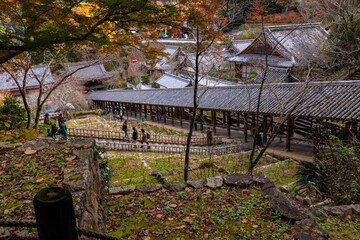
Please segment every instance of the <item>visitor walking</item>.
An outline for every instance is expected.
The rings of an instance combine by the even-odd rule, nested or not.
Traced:
[[[130,141],[128,134],[127,121],[124,121],[123,125],[122,126],[122,130],[123,130],[125,134],[123,140],[124,142],[126,137],[129,143]]]
[[[54,140],[58,139],[56,138],[57,128],[55,123],[51,123],[51,136]]]
[[[137,143],[136,142],[138,138],[138,133],[135,127],[133,127],[132,140],[133,143]]]
[[[148,150],[150,148],[148,140],[149,140],[150,136],[149,132],[148,134],[143,128],[141,129],[142,137],[141,144],[143,145],[145,142],[148,146]],[[141,148],[144,146],[139,147]]]
[[[68,138],[67,139],[68,134],[67,129],[65,122],[65,120],[61,123],[60,127],[61,133],[64,139],[67,140]]]
[[[63,114],[61,112],[58,117],[58,123],[59,129],[62,123],[63,122],[64,122]]]
[[[51,131],[50,118],[48,113],[46,113],[45,116],[44,120],[44,124],[49,125],[50,128],[47,128],[47,136],[49,136],[50,138]]]
[[[208,129],[206,133],[207,143],[207,145],[211,146],[213,141],[212,140],[212,130],[211,132],[210,127],[208,127]]]
[[[120,120],[123,121],[123,110],[121,108],[120,113]]]

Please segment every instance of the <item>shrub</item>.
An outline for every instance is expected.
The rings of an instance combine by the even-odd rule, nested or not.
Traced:
[[[28,129],[22,128],[9,132],[11,133],[6,133],[1,137],[0,141],[8,141],[14,143],[32,141],[30,140],[35,140],[39,134],[39,131],[34,129]]]
[[[3,104],[0,108],[0,122],[4,122],[4,121],[9,123],[8,127],[6,123],[1,125],[2,129],[7,130],[11,130],[23,127],[25,123],[27,115],[26,114],[26,110],[18,104],[19,102],[15,99],[8,97],[6,97],[3,102]]]
[[[143,74],[141,77],[141,83],[145,84],[149,84],[149,75],[147,74]]]
[[[324,198],[329,198],[333,200],[335,204],[348,204],[355,203],[360,201],[360,142],[354,137],[353,139],[340,141],[337,137],[321,129],[317,135],[317,143],[316,147],[318,151],[317,157],[314,161],[314,164],[309,163],[305,164],[303,163],[299,169],[297,174],[298,180],[297,184],[301,190],[310,192],[311,191],[316,190],[319,195]]]

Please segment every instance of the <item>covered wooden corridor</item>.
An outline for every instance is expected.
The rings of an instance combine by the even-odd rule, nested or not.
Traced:
[[[290,152],[292,140],[311,142],[314,134],[313,124],[319,123],[327,125],[337,136],[346,135],[346,131],[359,132],[360,112],[360,81],[340,81],[338,82],[317,82],[311,83],[306,86],[302,83],[270,84],[264,86],[262,94],[259,114],[260,118],[260,129],[264,143],[268,139],[268,135],[279,118],[284,116],[291,111],[290,117],[278,133],[286,139],[286,149]],[[125,115],[131,115],[142,119],[174,124],[177,120],[183,127],[183,123],[191,120],[193,88],[183,89],[156,89],[132,91],[128,90],[121,90],[99,91],[90,93],[89,97],[93,102],[95,108],[106,109],[123,109]],[[227,134],[230,138],[232,130],[243,131],[244,142],[248,141],[249,135],[254,133],[257,101],[260,87],[256,85],[245,85],[241,86],[209,88],[204,92],[200,89],[201,98],[196,119],[196,124],[200,130],[204,130],[204,125],[211,126],[215,134],[219,127],[227,129]],[[292,111],[295,104],[299,105]]]

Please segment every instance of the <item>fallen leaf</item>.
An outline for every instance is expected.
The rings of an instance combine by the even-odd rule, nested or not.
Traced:
[[[187,227],[186,225],[180,225],[182,226],[174,227],[174,229],[183,229]]]
[[[243,219],[242,222],[243,223],[247,223],[250,222],[246,219]]]
[[[151,238],[147,236],[148,237],[144,237],[143,240],[150,240]]]
[[[169,207],[174,208],[178,207],[177,206],[176,204],[170,204]]]
[[[157,214],[156,217],[157,218],[159,219],[162,218],[163,215],[161,214]]]
[[[65,159],[68,161],[74,161],[72,160],[76,159],[76,156],[72,156]]]
[[[258,228],[258,225],[252,225],[253,228]]]
[[[39,178],[41,179],[36,180],[36,183],[41,183],[45,180],[43,178]]]
[[[17,167],[22,167],[23,165],[23,163],[19,163],[14,165]]]
[[[175,219],[173,218],[168,218],[169,221],[173,221]]]
[[[23,203],[28,204],[32,202],[31,200],[24,200]]]
[[[28,149],[23,153],[26,155],[31,155],[36,153],[37,151],[36,150]]]
[[[183,221],[188,223],[191,224],[193,223],[193,220],[189,217],[185,217],[183,220]]]

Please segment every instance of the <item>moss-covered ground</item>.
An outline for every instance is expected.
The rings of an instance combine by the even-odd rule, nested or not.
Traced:
[[[73,150],[70,148],[68,149],[48,150],[44,150],[31,155],[25,155],[23,151],[13,150],[3,150],[0,155],[0,217],[4,219],[21,220],[34,218],[34,214],[32,201],[37,192],[46,187],[50,187],[62,181],[63,175],[62,170],[67,161],[66,158],[72,155]]]
[[[187,191],[178,193],[163,191],[147,194],[135,193],[124,196],[111,196],[107,199],[105,208],[108,219],[107,233],[111,235],[124,238],[139,239],[151,237],[147,239],[192,239],[292,239],[291,234],[291,224],[284,220],[274,211],[270,208],[270,204],[258,188],[253,187],[246,191],[236,188],[231,188],[225,187],[217,190],[203,189],[195,190],[187,189]]]

